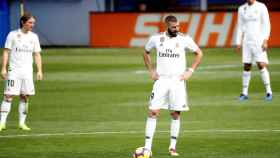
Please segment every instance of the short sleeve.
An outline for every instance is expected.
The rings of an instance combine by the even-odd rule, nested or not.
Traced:
[[[151,51],[151,49],[155,48],[156,44],[155,45],[155,40],[154,36],[151,36],[145,46],[145,50],[149,52]]]
[[[41,52],[41,48],[38,36],[36,35],[35,34],[34,48],[34,52],[37,52],[35,53]]]
[[[199,48],[196,43],[195,43],[191,37],[187,36],[184,37],[184,42],[185,48],[191,51],[192,52],[196,52]]]
[[[7,37],[5,44],[5,48],[8,49],[10,49],[11,50],[13,46],[13,34],[14,33],[10,32]]]

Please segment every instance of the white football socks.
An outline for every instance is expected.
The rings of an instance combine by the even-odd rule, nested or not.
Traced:
[[[170,136],[171,136],[169,149],[176,149],[176,145],[178,136],[179,135],[180,127],[180,117],[179,119],[175,119],[177,120],[173,119],[171,121],[170,132]]]
[[[7,117],[10,111],[11,107],[11,102],[2,101],[1,107],[0,111],[1,109],[1,119],[0,123],[2,124],[6,124]]]
[[[269,73],[267,69],[268,68],[264,68],[260,70],[262,80],[265,86],[266,92],[267,93],[273,94],[272,93],[272,92],[270,84],[270,78]]]
[[[146,123],[146,133],[145,131],[146,136],[145,140],[145,144],[144,148],[149,149],[147,150],[151,150],[153,137],[155,132],[156,127],[156,123],[157,119],[155,118],[148,117]]]
[[[19,115],[19,125],[23,125],[25,122],[27,114],[26,111],[27,110],[26,107],[26,103],[22,101],[20,101],[18,109]]]
[[[243,87],[242,90],[242,94],[247,95],[248,95],[248,90],[251,77],[251,71],[243,71],[242,82]]]

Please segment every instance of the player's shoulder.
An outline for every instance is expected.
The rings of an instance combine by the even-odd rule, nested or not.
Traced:
[[[8,36],[14,36],[18,34],[19,32],[19,30],[13,30],[9,32]]]
[[[186,40],[187,39],[188,40],[193,38],[188,34],[186,34],[179,32],[178,35],[179,38]]]
[[[190,35],[186,34],[182,33],[183,32],[178,32],[177,36],[178,34],[178,37],[188,37]]]
[[[238,7],[238,10],[241,10],[247,7],[248,4],[246,3],[243,4]]]
[[[257,6],[261,8],[267,8],[265,4],[262,2],[256,1]]]
[[[29,33],[31,37],[36,38],[38,38],[38,35],[35,33],[31,31]]]
[[[150,36],[150,40],[153,41],[159,41],[163,38],[165,38],[165,36],[166,36],[164,32],[160,32],[155,34],[154,34]]]

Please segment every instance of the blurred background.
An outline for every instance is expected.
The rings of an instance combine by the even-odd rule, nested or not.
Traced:
[[[8,32],[18,28],[21,9],[33,13],[37,18],[37,23],[34,31],[39,35],[42,46],[74,46],[97,47],[142,47],[149,36],[156,33],[165,30],[162,21],[165,15],[171,13],[176,15],[181,22],[181,31],[189,34],[203,47],[230,47],[234,45],[234,40],[236,21],[236,12],[238,7],[247,0],[42,0],[0,0],[0,45],[2,48]],[[280,42],[277,38],[280,33],[275,29],[279,25],[277,21],[278,17],[278,11],[280,11],[280,1],[262,0],[268,7],[271,12],[273,36],[271,42],[273,46],[279,46]]]

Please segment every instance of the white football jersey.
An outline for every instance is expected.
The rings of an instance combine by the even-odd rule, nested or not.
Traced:
[[[166,32],[164,32],[159,34],[151,36],[149,40],[145,46],[145,50],[149,52],[150,52],[152,48],[155,48],[157,53],[156,68],[157,73],[161,76],[178,76],[182,74],[183,74],[186,69],[186,59],[185,54],[187,49],[193,52],[197,51],[199,49],[198,47],[190,36],[181,34],[180,33],[175,37],[169,37]]]
[[[251,5],[248,5],[248,3],[246,3],[239,7],[238,12],[238,25],[236,43],[238,45],[240,45],[242,41],[242,35],[244,36],[243,38],[243,42],[246,43],[255,43],[262,44],[262,43],[266,38],[268,40],[270,33],[271,28],[270,24],[269,15],[267,8],[263,3],[256,1]]]
[[[9,71],[14,71],[23,73],[32,73],[33,71],[33,54],[34,52],[38,53],[41,52],[41,49],[38,37],[36,34],[30,31],[27,33],[23,33],[20,28],[17,30],[11,31],[8,35],[6,40],[5,47],[6,48],[10,50],[9,61]]]

